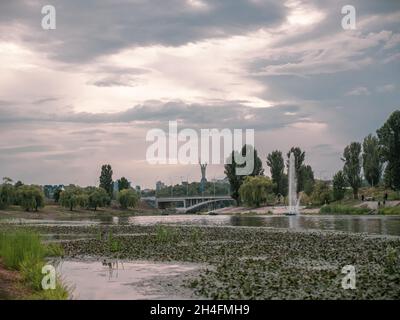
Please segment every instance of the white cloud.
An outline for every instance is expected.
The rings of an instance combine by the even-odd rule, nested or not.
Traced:
[[[365,87],[361,86],[354,88],[345,94],[348,96],[355,96],[370,95],[370,91]]]

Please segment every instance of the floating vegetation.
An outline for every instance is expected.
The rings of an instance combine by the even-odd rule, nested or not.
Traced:
[[[398,299],[400,295],[400,237],[374,237],[363,234],[357,234],[329,232],[298,232],[274,229],[238,227],[222,227],[164,226],[160,225],[148,226],[131,225],[123,226],[100,226],[36,226],[35,229],[45,233],[50,231],[65,234],[75,233],[94,235],[91,238],[62,242],[66,257],[75,257],[88,256],[137,260],[189,262],[202,263],[207,266],[200,274],[186,283],[198,296],[214,299]],[[346,290],[341,287],[341,282],[344,276],[341,271],[345,265],[353,265],[356,270],[356,290]],[[97,236],[106,232],[112,236],[106,237]]]

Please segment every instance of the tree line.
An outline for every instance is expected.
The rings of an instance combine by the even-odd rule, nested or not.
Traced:
[[[102,166],[99,181],[99,187],[91,186],[83,188],[75,185],[71,185],[64,187],[59,187],[54,191],[53,198],[55,202],[72,211],[77,208],[92,210],[96,211],[100,207],[105,207],[110,205],[113,199],[117,201],[122,209],[135,208],[140,200],[140,195],[130,187],[129,181],[124,176],[117,181],[117,190],[114,190],[114,183],[112,177],[113,172],[111,166],[108,164]],[[25,185],[19,181],[14,184],[12,179],[5,177],[0,187],[0,209],[5,209],[12,205],[17,205],[26,211],[37,211],[45,206],[46,198],[43,187],[36,185]]]
[[[358,198],[358,194],[364,178],[372,188],[382,184],[387,188],[400,191],[400,111],[394,111],[383,126],[376,131],[376,136],[371,134],[364,138],[363,143],[353,142],[346,146],[342,155],[343,169],[336,173],[333,178],[333,185],[331,189],[328,182],[315,179],[312,167],[305,163],[306,153],[298,147],[293,147],[287,152],[285,161],[282,151],[276,149],[266,156],[266,163],[270,170],[271,177],[264,176],[263,163],[256,150],[252,146],[244,145],[241,152],[244,157],[248,152],[254,152],[255,162],[253,172],[246,176],[236,176],[236,168],[240,166],[234,160],[236,151],[232,152],[229,160],[225,167],[225,173],[231,185],[231,197],[236,200],[238,205],[242,203],[253,206],[275,202],[276,198],[287,197],[288,189],[288,174],[284,171],[289,165],[290,154],[294,153],[298,193],[303,192],[303,197],[316,204],[323,204],[333,200],[342,200],[348,187],[352,188],[354,200]]]
[[[364,140],[362,144],[359,142],[351,142],[344,150],[342,160],[344,163],[343,169],[336,173],[333,178],[333,189],[335,200],[341,200],[344,196],[346,186],[350,186],[353,192],[354,199],[358,199],[359,188],[362,186],[363,176],[371,187],[375,187],[382,183],[386,188],[398,191],[400,190],[400,110],[393,112],[383,126],[376,131],[376,135],[369,134]]]

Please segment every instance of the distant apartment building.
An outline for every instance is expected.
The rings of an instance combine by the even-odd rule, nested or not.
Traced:
[[[161,181],[157,181],[156,184],[156,191],[159,191],[163,189],[164,187],[165,189],[165,184]]]

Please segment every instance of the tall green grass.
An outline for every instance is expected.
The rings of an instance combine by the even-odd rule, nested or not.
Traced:
[[[55,244],[45,245],[42,243],[39,235],[33,232],[24,230],[7,230],[0,233],[0,257],[3,263],[6,268],[19,271],[23,280],[23,284],[30,288],[34,295],[30,298],[39,299],[50,299],[55,300],[68,298],[68,292],[58,280],[55,290],[43,290],[41,284],[43,278],[42,269],[46,262],[45,258],[51,256],[58,256],[63,254],[62,248]]]
[[[4,264],[7,268],[15,270],[19,270],[22,263],[27,261],[34,262],[39,262],[44,260],[46,251],[40,240],[40,236],[32,232],[26,231],[8,231],[0,234],[0,256]]]
[[[396,207],[391,207],[381,208],[378,210],[379,214],[386,215],[400,215],[400,206],[394,206]]]

